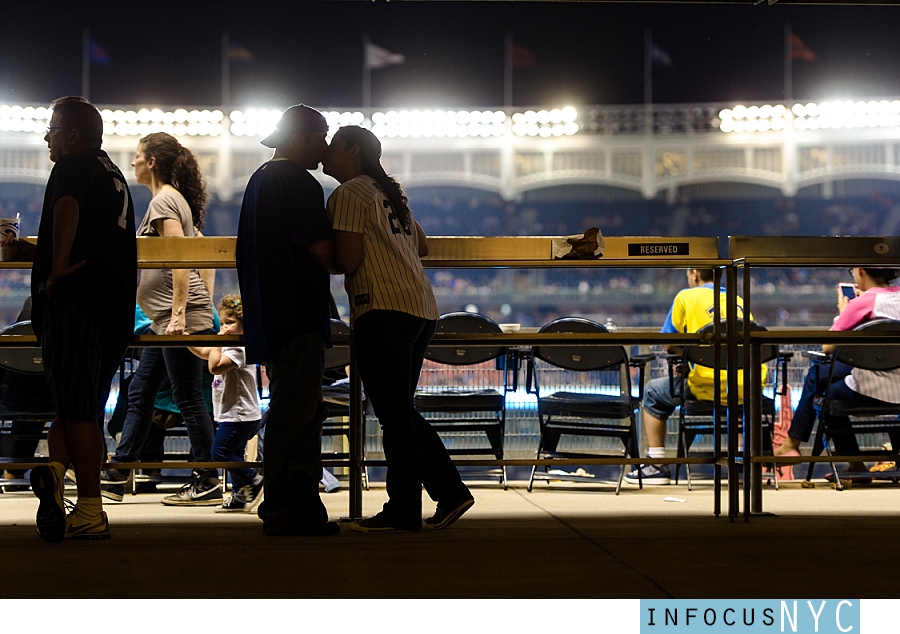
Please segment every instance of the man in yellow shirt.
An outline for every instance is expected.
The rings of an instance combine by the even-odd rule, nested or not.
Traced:
[[[668,418],[679,404],[680,398],[673,395],[668,376],[647,381],[644,392],[642,422],[646,431],[649,445],[647,455],[655,464],[641,465],[641,479],[644,485],[670,485],[670,474],[667,466],[660,464],[665,457],[665,441]],[[675,297],[661,332],[666,333],[694,333],[713,321],[715,296],[713,287],[714,273],[712,269],[691,269],[687,270],[688,288],[681,291]],[[685,397],[712,401],[714,394],[714,369],[702,366],[691,366],[685,383],[683,373],[676,374],[674,388],[677,395],[684,389]],[[725,288],[720,288],[720,313],[724,318],[726,309]],[[637,468],[624,477],[628,483],[639,484]],[[723,399],[726,392],[726,374],[723,370],[720,377]],[[738,298],[737,317],[743,317],[742,299]],[[681,350],[670,347],[668,351],[673,354]]]

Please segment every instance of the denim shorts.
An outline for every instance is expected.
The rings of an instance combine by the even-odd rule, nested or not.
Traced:
[[[644,410],[660,420],[665,420],[675,411],[681,400],[681,396],[673,396],[668,376],[650,380],[645,384],[643,403]],[[686,392],[685,398],[693,398],[690,391],[682,376],[673,377],[675,394],[679,394],[682,389]]]
[[[130,334],[126,337],[122,328],[117,329],[75,304],[50,300],[47,305],[41,335],[41,345],[44,369],[57,406],[57,415],[64,420],[98,420],[104,413],[112,380],[123,359],[131,340]]]

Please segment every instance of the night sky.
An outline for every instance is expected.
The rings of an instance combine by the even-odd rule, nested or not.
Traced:
[[[479,108],[503,106],[504,33],[535,54],[536,68],[514,71],[514,105],[630,104],[643,102],[643,43],[645,27],[652,30],[654,42],[671,56],[672,66],[654,66],[653,101],[664,103],[766,100],[782,99],[785,22],[816,55],[816,60],[794,62],[794,97],[811,100],[895,96],[900,75],[900,7],[664,4],[576,2],[368,2],[359,0],[302,2],[106,1],[61,2],[5,0],[0,5],[0,103],[43,104],[61,95],[81,92],[81,32],[85,26],[110,57],[110,65],[91,67],[91,99],[99,104],[128,104],[217,106],[220,102],[221,32],[229,31],[232,42],[254,54],[251,62],[232,64],[232,104],[278,107],[301,101],[323,108],[356,108],[362,104],[362,39],[369,32],[372,42],[406,57],[406,63],[372,71],[372,104],[377,107]]]

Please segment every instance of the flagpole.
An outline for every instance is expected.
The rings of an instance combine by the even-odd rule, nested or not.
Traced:
[[[650,28],[644,30],[644,99],[646,123],[648,133],[652,134],[653,129],[652,112],[652,36]]]
[[[81,91],[82,95],[85,99],[89,99],[90,69],[90,41],[89,28],[85,27],[83,30],[82,39],[82,82]]]
[[[371,70],[369,62],[369,56],[370,38],[368,33],[364,33],[363,38],[363,61],[362,90],[363,108],[367,109],[371,107]]]
[[[644,101],[646,107],[652,104],[652,36],[650,29],[645,29],[644,34],[644,55],[643,64],[644,86]]]
[[[783,97],[789,109],[793,100],[792,93],[792,60],[791,51],[792,29],[790,23],[785,23],[784,34],[784,93]]]
[[[230,106],[230,69],[229,50],[230,46],[229,33],[223,30],[221,41],[221,105],[226,108]]]
[[[513,36],[511,32],[506,32],[505,37],[504,66],[504,104],[506,108],[512,108],[513,86],[512,50],[513,42]]]

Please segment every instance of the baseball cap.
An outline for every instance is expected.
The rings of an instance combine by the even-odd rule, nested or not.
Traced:
[[[298,132],[307,133],[327,131],[328,125],[323,115],[317,110],[303,104],[289,106],[283,113],[273,132],[259,142],[263,145],[270,148],[276,148],[287,142],[294,133]]]

